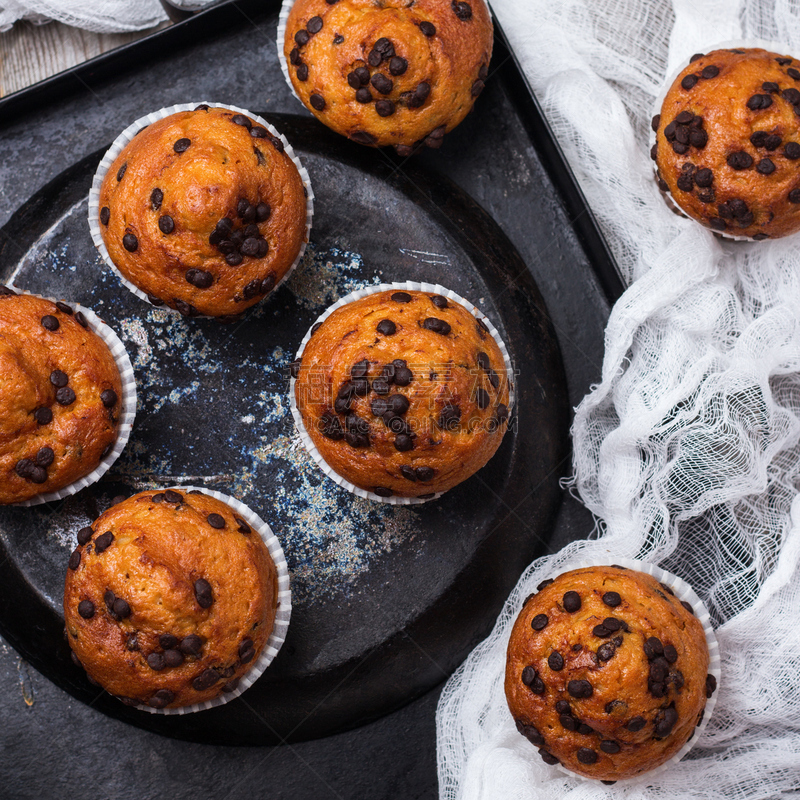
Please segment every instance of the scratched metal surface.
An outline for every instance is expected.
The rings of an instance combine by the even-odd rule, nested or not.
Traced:
[[[70,687],[85,705],[56,688],[0,641],[0,709],[4,720],[0,740],[5,755],[0,771],[10,797],[55,797],[56,776],[72,775],[75,797],[137,798],[168,790],[176,796],[261,794],[268,784],[275,797],[436,797],[433,718],[437,688],[410,705],[352,731],[275,750],[216,748],[165,740],[94,712],[104,698]],[[0,118],[0,136],[6,156],[0,162],[0,223],[5,224],[46,183],[111,140],[124,122],[170,103],[206,98],[273,112],[301,113],[279,74],[274,49],[275,5],[243,2],[249,17],[173,46],[150,50],[146,66],[134,58],[111,74],[102,70],[82,75],[83,85],[18,116]],[[576,404],[599,375],[602,356],[602,332],[609,308],[538,155],[503,76],[507,66],[491,78],[476,110],[449,138],[439,153],[426,153],[415,162],[423,170],[436,169],[453,179],[491,214],[514,245],[545,298],[563,356],[568,392],[565,409]],[[280,426],[272,396],[280,393],[290,339],[313,319],[316,300],[308,289],[293,283],[254,316],[253,349],[268,352],[269,369],[248,372],[248,381],[217,382],[220,376],[199,371],[204,346],[217,346],[228,331],[193,322],[191,336],[180,320],[147,319],[147,345],[137,324],[128,324],[126,342],[145,384],[149,379],[147,346],[157,360],[170,353],[180,362],[180,336],[191,345],[177,381],[161,383],[163,391],[147,393],[158,413],[184,441],[158,456],[132,452],[118,467],[130,472],[97,493],[98,511],[119,490],[131,491],[136,480],[147,481],[147,470],[163,469],[183,473],[180,456],[198,452],[198,437],[174,415],[175,407],[228,409],[241,428],[257,432],[261,425]],[[392,556],[418,546],[402,525],[384,535],[376,524],[369,538],[355,525],[350,539],[365,549],[351,560],[343,547],[338,558],[311,543],[306,553],[296,540],[297,598],[303,603],[314,603],[304,563],[321,565],[319,593],[347,618],[360,577],[374,575],[378,587],[397,580],[398,570]],[[28,615],[28,601],[56,607],[66,549],[60,538],[64,527],[39,511],[48,546],[36,550],[28,542],[17,555],[22,571],[14,576],[39,575],[33,596],[11,598],[29,642],[52,649],[55,632]],[[350,222],[347,236],[332,236],[314,253],[323,272],[336,263],[340,294],[362,280],[392,277],[385,269],[386,233],[379,237],[371,226]],[[45,256],[74,300],[90,299],[95,286],[81,283],[78,260],[94,258],[90,248],[73,252],[65,232],[55,226]],[[555,521],[552,537],[543,549],[553,550],[591,530],[591,517],[578,503],[566,496]],[[303,465],[291,464],[291,452],[235,451],[236,464],[249,465],[263,477],[280,466],[303,479]],[[444,282],[442,260],[408,253],[406,263],[421,278]],[[4,228],[0,239],[7,253],[22,257],[24,232]],[[133,317],[121,296],[98,310],[109,320]],[[477,300],[483,287],[477,282],[449,282],[454,290]],[[230,725],[264,725],[254,712],[244,709]],[[286,325],[286,346],[278,355],[272,342],[276,325]],[[256,490],[248,501],[262,514],[273,501]],[[204,399],[202,391],[183,393],[195,380],[202,389],[207,381],[217,394]],[[212,424],[203,435],[204,451],[220,440]],[[332,634],[330,655],[353,644]],[[490,578],[474,584],[474,596],[495,588]],[[214,718],[204,717],[192,739],[216,725]],[[363,161],[383,162],[382,154],[360,150]],[[354,228],[370,247],[352,247]],[[448,528],[447,514],[439,513],[434,521],[442,531]],[[73,205],[79,204],[87,187],[77,186]],[[290,304],[295,291],[311,305]],[[490,308],[493,294],[504,291],[495,286],[484,295]],[[225,427],[226,415],[205,415]],[[339,599],[327,592],[342,580]],[[208,474],[223,476],[231,471],[217,467]],[[416,249],[441,255],[439,248],[424,246]],[[235,478],[248,486],[245,469]],[[433,668],[439,681],[448,670]],[[18,528],[31,528],[29,516]]]

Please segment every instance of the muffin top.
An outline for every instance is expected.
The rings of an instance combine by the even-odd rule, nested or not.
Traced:
[[[84,315],[63,302],[56,303],[29,295],[19,295],[5,287],[0,287],[0,490],[0,505],[23,501],[42,493],[58,491],[93,471],[113,446],[117,436],[122,396],[120,375],[113,357],[104,341],[90,329]]]
[[[675,755],[691,736],[717,683],[708,672],[709,654],[703,628],[688,604],[679,601],[670,588],[647,574],[616,566],[583,568],[564,573],[552,581],[546,581],[526,601],[514,625],[508,645],[505,684],[506,699],[519,731],[536,746],[546,763],[558,763],[579,774],[608,781],[632,777],[656,767]]]
[[[786,236],[800,229],[800,60],[761,49],[725,49],[697,55],[678,76],[664,98],[660,114],[652,120],[657,139],[652,152],[661,189],[668,192],[683,211],[712,230],[759,240]]]
[[[402,155],[409,155],[417,146],[440,147],[444,134],[452,130],[467,114],[484,87],[493,46],[493,25],[484,0],[461,2],[454,0],[387,0],[378,4],[370,0],[296,0],[289,14],[283,47],[291,82],[301,101],[327,126],[357,142],[372,146],[394,145]]]
[[[100,230],[111,260],[123,276],[147,294],[152,304],[165,304],[188,316],[199,314],[221,317],[234,317],[266,296],[288,272],[303,247],[307,219],[306,190],[296,165],[284,150],[283,142],[250,117],[227,109],[199,106],[197,110],[174,113],[142,129],[121,151],[103,179],[99,201]]]
[[[509,381],[502,352],[484,324],[458,302],[430,292],[391,289],[369,295],[338,308],[314,328],[300,359],[293,364],[295,399],[306,430],[325,461],[335,472],[358,487],[382,496],[423,497],[448,490],[481,468],[498,448],[508,424]]]
[[[71,555],[65,583],[64,608],[68,640],[73,653],[91,679],[130,705],[145,704],[155,708],[187,706],[211,699],[233,688],[262,650],[272,631],[277,601],[277,571],[261,535],[224,502],[201,493],[172,490],[142,492],[110,508],[93,523],[77,532],[78,546]]]

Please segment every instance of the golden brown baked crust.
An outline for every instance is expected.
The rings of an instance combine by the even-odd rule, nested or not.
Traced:
[[[28,295],[17,295],[3,286],[0,290],[0,490],[0,504],[24,501],[42,493],[60,490],[93,471],[116,440],[122,395],[120,375],[113,357],[104,341],[88,327],[83,315],[64,303],[55,303]]]
[[[250,118],[227,109],[199,106],[198,110],[175,113],[146,127],[125,147],[108,170],[101,188],[98,211],[102,236],[113,263],[125,277],[150,296],[151,302],[168,305],[187,315],[203,314],[220,317],[235,316],[270,293],[291,267],[304,241],[306,221],[306,199],[301,177],[293,161],[285,154],[282,142]]]
[[[444,134],[452,130],[467,114],[484,87],[493,46],[493,25],[484,0],[418,0],[411,4],[404,0],[386,0],[378,4],[370,0],[296,0],[288,17],[283,49],[291,80],[300,99],[322,123],[357,142],[373,146],[394,145],[403,156],[411,153],[416,146],[440,147]]]
[[[64,609],[69,645],[89,676],[108,691],[130,704],[147,704],[155,708],[186,706],[210,699],[231,690],[261,652],[271,633],[277,605],[277,577],[275,566],[261,537],[223,502],[203,494],[168,490],[142,492],[110,508],[89,527],[78,532],[78,547],[71,556],[65,584]]]
[[[759,49],[725,49],[698,56],[679,74],[665,97],[660,114],[652,122],[657,135],[653,155],[657,163],[659,186],[671,195],[683,211],[712,230],[759,239],[782,237],[800,230],[800,60]]]
[[[547,763],[558,763],[584,776],[611,781],[634,776],[654,768],[671,758],[689,739],[702,716],[707,699],[716,684],[708,675],[709,654],[702,625],[668,588],[647,574],[616,566],[583,568],[564,573],[527,599],[515,623],[508,646],[505,685],[506,699],[519,731],[535,745]]]
[[[306,429],[327,464],[352,484],[383,496],[420,497],[448,490],[482,468],[499,446],[508,421],[509,381],[501,351],[483,324],[458,302],[428,292],[388,290],[364,297],[335,310],[313,333],[299,361],[294,363],[295,398]]]

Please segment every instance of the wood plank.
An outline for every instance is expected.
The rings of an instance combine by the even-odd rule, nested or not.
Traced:
[[[135,32],[112,34],[98,34],[56,22],[38,26],[22,19],[8,32],[0,34],[0,97],[4,96],[85,61],[107,51],[140,38],[170,23],[166,22],[156,28]]]

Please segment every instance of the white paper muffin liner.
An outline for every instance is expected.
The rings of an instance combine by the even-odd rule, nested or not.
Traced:
[[[11,504],[15,506],[27,507],[60,500],[74,494],[99,480],[107,472],[123,451],[130,437],[136,412],[137,402],[137,395],[135,379],[131,362],[124,345],[113,329],[89,308],[63,299],[75,312],[80,311],[85,318],[90,330],[101,338],[111,353],[120,375],[122,391],[117,437],[111,450],[91,472],[59,490],[41,493],[30,499]],[[56,299],[46,297],[22,290],[8,283],[9,288],[20,294],[25,294],[56,303]]]
[[[438,294],[461,305],[484,324],[502,353],[509,387],[509,418],[514,407],[515,397],[512,362],[507,348],[491,320],[471,303],[456,293],[440,285],[422,282],[407,281],[388,283],[365,287],[350,293],[326,309],[318,318],[303,338],[295,358],[300,359],[314,327],[325,320],[336,310],[352,302],[374,294],[390,290],[401,291],[417,291]],[[396,505],[421,504],[441,497],[444,492],[436,493],[431,497],[383,497],[359,487],[339,475],[325,460],[309,435],[302,420],[302,415],[297,407],[295,393],[295,379],[291,377],[289,391],[290,408],[296,428],[305,447],[321,470],[333,481],[357,496],[378,502]]]
[[[205,488],[187,485],[167,487],[184,494],[194,490],[223,502],[237,514],[243,518],[262,539],[266,545],[277,570],[277,607],[273,628],[265,645],[258,657],[239,680],[235,689],[210,700],[186,706],[174,708],[155,709],[145,705],[136,705],[138,709],[149,713],[167,715],[182,715],[205,710],[226,704],[240,695],[256,682],[277,655],[286,638],[291,616],[291,595],[289,570],[282,547],[268,524],[245,504],[225,494]]]
[[[114,141],[100,162],[93,178],[88,201],[88,222],[93,243],[105,262],[131,292],[149,305],[153,305],[150,301],[147,294],[122,274],[111,259],[103,239],[99,217],[100,190],[106,174],[116,158],[128,143],[145,127],[159,120],[179,112],[191,111],[203,104],[215,108],[221,108],[245,115],[267,129],[274,136],[280,139],[284,146],[284,152],[296,166],[307,194],[306,201],[306,221],[304,237],[299,252],[288,270],[266,298],[271,297],[280,286],[286,282],[303,257],[309,240],[314,212],[314,195],[309,175],[286,137],[264,119],[248,110],[231,105],[202,101],[173,105],[145,115],[129,125]],[[192,319],[213,319],[217,317],[199,314]],[[165,304],[156,307],[165,308],[177,314],[181,313]]]
[[[783,44],[776,42],[759,39],[742,39],[740,40],[728,40],[710,45],[705,49],[704,53],[725,49],[754,49],[759,48],[779,54],[789,54],[800,62],[800,57],[788,52],[788,48]],[[716,236],[733,241],[759,243],[751,237],[732,234],[724,231],[717,231],[700,222],[683,210],[670,191],[660,190],[663,198],[670,209],[704,228]],[[679,75],[689,63],[685,60],[666,77],[661,89],[654,102],[651,117],[660,114],[665,97]],[[656,142],[657,138],[656,132],[649,125],[648,152]],[[656,162],[652,162],[654,178],[658,181]]]
[[[280,66],[286,82],[295,98],[302,103],[291,81],[287,60],[284,54],[284,42],[287,23],[289,14],[296,1],[297,0],[283,0],[279,14],[277,29],[276,42]]]
[[[615,565],[650,575],[673,590],[678,600],[687,602],[692,606],[695,616],[701,624],[704,631],[709,653],[708,673],[714,676],[717,682],[717,688],[706,702],[703,718],[688,740],[675,755],[660,765],[635,777],[618,779],[619,782],[643,781],[648,784],[655,775],[670,768],[671,764],[679,762],[695,746],[706,727],[716,705],[721,677],[721,662],[718,643],[707,608],[701,599],[686,581],[654,564],[643,561],[615,556],[608,559],[581,559],[576,563],[568,566],[559,574],[576,569]],[[596,783],[599,779],[581,775],[568,769],[560,764],[554,767],[567,775]]]

